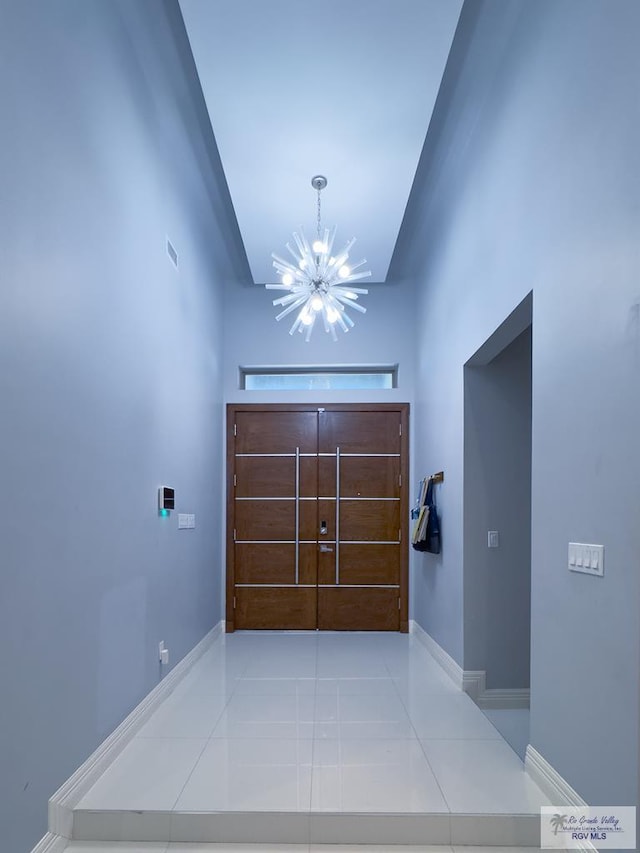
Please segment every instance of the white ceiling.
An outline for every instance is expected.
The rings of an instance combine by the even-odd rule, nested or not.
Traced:
[[[282,253],[293,232],[302,224],[307,234],[315,234],[316,194],[309,181],[319,172],[328,178],[328,187],[322,194],[322,225],[338,227],[336,246],[341,247],[351,236],[359,239],[350,256],[355,262],[366,256],[373,281],[385,281],[460,12],[462,0],[297,0],[179,0],[254,282],[276,281],[270,252]]]

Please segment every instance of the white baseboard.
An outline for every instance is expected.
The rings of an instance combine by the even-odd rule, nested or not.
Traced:
[[[483,669],[479,671],[463,670],[463,689],[476,703],[480,696],[486,692],[486,673]]]
[[[526,748],[525,763],[525,769],[529,775],[550,799],[553,804],[580,807],[584,807],[588,805],[569,784],[537,750],[530,744]]]
[[[435,660],[444,670],[459,688],[474,698],[484,690],[485,678],[485,671],[464,671],[456,661],[414,620],[410,620],[410,631],[426,648]]]
[[[187,654],[139,704],[112,733],[53,795],[49,801],[49,832],[31,853],[58,853],[58,847],[40,847],[48,837],[70,839],[72,835],[73,821],[73,809],[98,779],[112,763],[167,696],[171,693],[197,660],[224,630],[224,622],[221,621]]]
[[[48,832],[40,841],[32,851],[32,853],[64,853],[69,840],[59,835],[55,835],[50,832]]]
[[[415,620],[410,620],[410,631],[426,648],[437,662],[444,670],[459,688],[463,690],[463,678],[464,674],[462,669],[458,664]]]
[[[462,669],[452,657],[414,620],[410,620],[410,631],[425,647],[460,689],[469,695],[481,708],[496,709],[529,708],[530,689],[486,689],[486,672],[482,670],[475,671]]]
[[[587,803],[555,769],[530,743],[526,748],[525,763],[525,769],[528,774],[549,799],[554,806],[588,807]],[[582,850],[588,853],[597,853],[597,848],[587,840],[579,843],[574,849]]]
[[[479,694],[475,701],[481,709],[493,710],[494,709],[528,709],[530,706],[530,688],[506,688],[504,689],[486,689]]]

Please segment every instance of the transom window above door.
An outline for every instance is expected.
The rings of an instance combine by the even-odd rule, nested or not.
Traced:
[[[293,366],[239,366],[239,386],[241,390],[265,391],[318,390],[383,390],[397,388],[398,364],[390,365]]]

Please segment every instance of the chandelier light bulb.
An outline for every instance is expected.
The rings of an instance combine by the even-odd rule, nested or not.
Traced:
[[[362,260],[357,263],[347,263],[355,239],[350,240],[340,252],[332,253],[337,229],[321,228],[321,191],[328,185],[325,177],[318,175],[310,181],[317,194],[317,236],[311,243],[300,228],[300,234],[293,232],[294,245],[287,243],[286,247],[292,260],[286,260],[273,252],[273,265],[280,278],[281,284],[267,284],[265,288],[288,291],[285,295],[273,300],[273,304],[282,309],[276,317],[277,322],[289,314],[296,317],[288,333],[292,335],[297,331],[305,334],[305,340],[309,341],[317,320],[336,342],[338,328],[346,333],[355,325],[346,309],[365,313],[366,309],[357,302],[359,295],[368,293],[368,289],[352,286],[356,282],[372,275],[370,271],[359,271],[366,261]]]
[[[327,309],[327,318],[328,322],[332,324],[336,322],[338,318],[338,313],[336,309],[332,307]]]

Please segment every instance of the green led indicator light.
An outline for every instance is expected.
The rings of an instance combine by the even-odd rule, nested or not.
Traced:
[[[160,512],[160,516],[163,517],[168,517],[169,515],[169,510],[165,509],[161,509]]]

